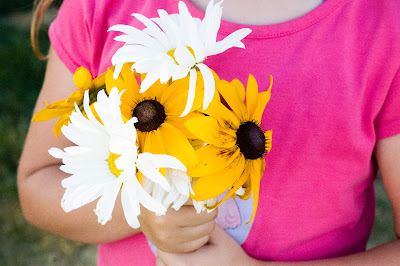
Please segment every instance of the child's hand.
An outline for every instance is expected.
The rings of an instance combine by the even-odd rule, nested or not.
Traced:
[[[188,253],[174,254],[164,252],[159,250],[158,252],[157,265],[172,265],[176,266],[187,265],[194,265],[192,266],[201,265],[255,265],[257,261],[246,254],[238,243],[219,226],[217,224],[210,236],[208,244],[193,252]]]
[[[142,208],[139,218],[141,229],[149,241],[150,241],[160,250],[172,253],[181,253],[190,252],[198,249],[208,242],[210,233],[213,231],[215,224],[214,220],[217,216],[217,209],[210,213],[204,211],[198,215],[191,202],[193,201],[189,199],[188,203],[183,206],[177,211],[173,209],[169,208],[164,216],[157,216],[152,212],[144,208]]]

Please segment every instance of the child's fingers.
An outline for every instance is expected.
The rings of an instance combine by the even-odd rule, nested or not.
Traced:
[[[213,221],[217,218],[218,212],[218,210],[214,210],[213,212],[209,213],[205,211],[198,213],[196,211],[193,206],[182,206],[180,210],[179,211],[181,216],[185,218],[179,219],[179,223],[181,227],[190,227],[205,224],[209,222]],[[177,218],[174,214],[175,213],[171,213],[171,215],[174,218],[172,219]]]
[[[208,236],[213,232],[215,226],[215,222],[214,221],[210,221],[210,222],[203,224],[195,226],[181,228],[180,231],[181,235],[185,237],[182,238],[182,242],[188,242]]]

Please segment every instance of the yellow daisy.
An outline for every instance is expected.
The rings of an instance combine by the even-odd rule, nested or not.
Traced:
[[[190,196],[197,201],[204,201],[214,198],[228,190],[226,196],[218,203],[210,208],[216,208],[229,197],[238,195],[241,199],[248,199],[253,191],[254,208],[252,217],[249,222],[254,218],[258,203],[260,182],[265,168],[264,154],[270,151],[271,147],[272,131],[264,131],[260,128],[263,111],[270,98],[272,83],[272,76],[270,76],[270,86],[267,91],[259,93],[257,82],[251,74],[248,80],[247,91],[239,80],[229,82],[222,80],[217,81],[216,85],[222,99],[213,101],[205,112],[205,116],[192,118],[185,123],[188,130],[200,139],[209,144],[196,151],[199,163],[196,168],[188,171],[189,175],[196,179],[193,188],[194,194]],[[239,193],[240,188],[244,188],[244,193]],[[221,102],[227,103],[227,108]]]
[[[40,111],[33,117],[32,121],[37,122],[42,121],[46,121],[60,116],[53,129],[54,133],[57,137],[60,135],[62,126],[67,125],[70,120],[70,115],[75,109],[74,105],[76,102],[81,111],[83,111],[83,100],[85,91],[89,89],[90,101],[90,105],[95,101],[97,94],[100,90],[105,89],[105,73],[92,80],[92,76],[88,70],[84,67],[80,67],[75,71],[74,76],[74,81],[75,85],[78,89],[71,94],[67,99],[57,101],[52,104],[45,102],[46,108]]]
[[[139,93],[140,89],[140,85],[136,77],[132,73],[128,64],[124,64],[117,79],[113,79],[114,67],[109,69],[106,75],[106,84],[107,90],[115,86],[120,90],[126,90],[121,97],[121,111],[123,116],[128,120],[132,117],[137,117],[138,121],[135,125],[137,131],[139,147],[142,152],[148,152],[156,154],[165,154],[173,156],[180,160],[188,169],[193,169],[197,164],[197,158],[195,152],[188,139],[194,136],[185,128],[184,124],[188,119],[202,115],[194,111],[201,107],[202,94],[197,96],[191,112],[186,117],[180,117],[185,107],[188,93],[187,92],[190,77],[163,84],[159,82],[154,83],[150,88],[143,93]],[[196,92],[204,91],[204,83],[200,74],[196,84]]]

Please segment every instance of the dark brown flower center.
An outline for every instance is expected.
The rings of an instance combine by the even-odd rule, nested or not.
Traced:
[[[138,121],[135,125],[136,128],[143,132],[149,132],[155,130],[165,121],[166,117],[165,111],[163,106],[156,100],[144,100],[137,105],[132,112],[132,116],[137,117]]]
[[[246,159],[257,159],[263,156],[265,152],[265,137],[263,132],[258,125],[252,122],[246,122],[241,124],[239,128],[236,133],[237,139],[236,145],[240,148],[241,153],[243,154]]]

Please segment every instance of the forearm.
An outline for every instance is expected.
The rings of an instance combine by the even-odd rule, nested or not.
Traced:
[[[60,203],[65,190],[61,185],[61,180],[69,176],[58,169],[60,165],[53,165],[41,169],[29,175],[19,178],[18,185],[19,192],[22,210],[28,222],[37,227],[50,232],[75,241],[87,243],[104,243],[122,239],[140,232],[130,227],[125,220],[121,204],[119,198],[117,199],[112,219],[107,224],[102,225],[97,222],[97,217],[93,211],[97,201],[95,201],[80,208],[67,213],[62,209]]]
[[[395,240],[367,251],[345,256],[329,259],[309,261],[299,262],[270,262],[254,260],[249,265],[272,265],[276,266],[295,265],[357,265],[398,265],[400,258],[400,240]]]

